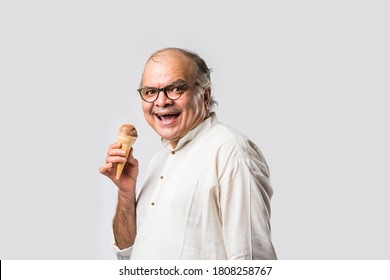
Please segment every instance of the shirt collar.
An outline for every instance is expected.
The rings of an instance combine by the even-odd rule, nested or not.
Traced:
[[[187,143],[191,141],[201,135],[215,124],[218,120],[216,115],[213,111],[208,118],[207,118],[200,124],[196,127],[190,131],[183,137],[180,139],[175,149],[173,149],[170,143],[170,141],[162,138],[161,140],[164,147],[171,150],[172,151],[177,151],[184,147]]]

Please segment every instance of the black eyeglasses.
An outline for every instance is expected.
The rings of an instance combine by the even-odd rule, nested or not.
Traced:
[[[181,83],[177,84],[172,84],[162,88],[149,87],[141,88],[137,90],[140,94],[141,98],[146,102],[151,103],[155,101],[158,97],[160,92],[163,91],[166,97],[171,100],[175,100],[179,99],[184,92],[188,89],[199,85],[198,83],[189,84],[185,83]]]

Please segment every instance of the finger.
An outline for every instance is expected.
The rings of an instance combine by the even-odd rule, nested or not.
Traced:
[[[121,143],[117,142],[114,143],[109,146],[109,149],[119,149],[121,147]]]
[[[126,151],[121,149],[109,149],[107,153],[108,156],[126,156]]]
[[[99,168],[99,172],[102,174],[107,175],[109,175],[112,171],[113,164],[111,163],[107,163],[107,164]]]
[[[133,147],[131,147],[129,154],[128,158],[129,156],[129,158],[133,157]]]
[[[133,148],[131,148],[128,159],[127,161],[128,161],[130,165],[136,165],[138,164],[138,160],[134,158],[133,153]]]
[[[124,156],[107,156],[106,160],[106,164],[109,163],[123,163],[127,161],[127,158]]]

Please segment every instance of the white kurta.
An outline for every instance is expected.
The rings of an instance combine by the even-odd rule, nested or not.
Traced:
[[[120,250],[113,244],[119,259],[275,259],[276,255],[270,237],[270,199],[272,195],[268,166],[262,154],[255,144],[239,132],[219,122],[214,114],[180,140],[174,151],[168,141],[163,141],[164,149],[154,156],[150,164],[146,180],[137,198],[137,233],[134,245],[129,249]]]

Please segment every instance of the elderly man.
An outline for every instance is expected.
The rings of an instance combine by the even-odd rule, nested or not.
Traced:
[[[109,147],[105,165],[100,168],[100,172],[110,178],[118,188],[118,203],[113,223],[114,245],[118,259],[277,259],[270,237],[270,200],[272,193],[268,167],[264,158],[257,146],[241,133],[219,122],[216,115],[212,110],[214,103],[211,94],[210,72],[204,60],[194,53],[179,48],[168,48],[155,52],[146,63],[139,91],[141,97],[144,116],[147,122],[162,138],[163,149],[152,158],[145,181],[137,196],[136,187],[138,172],[138,162],[131,153],[127,160],[118,142]],[[124,174],[117,180],[115,176],[116,163],[125,162]]]

